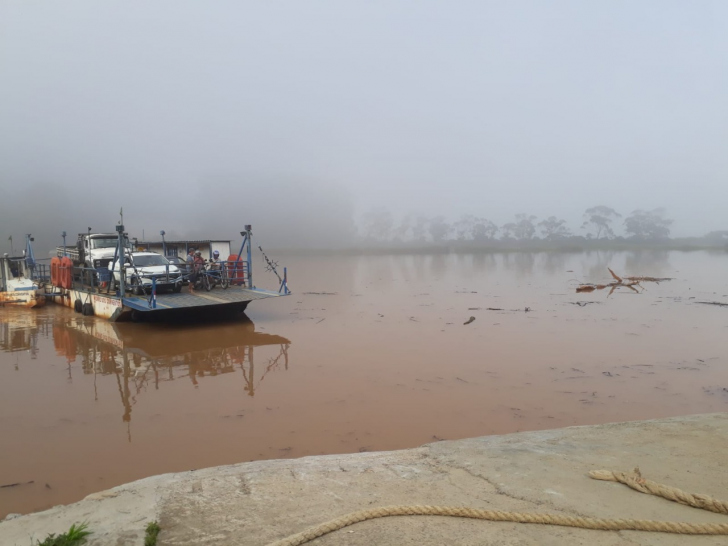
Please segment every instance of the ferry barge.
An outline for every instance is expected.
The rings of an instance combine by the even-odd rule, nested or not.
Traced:
[[[101,317],[113,322],[124,321],[164,320],[182,317],[194,319],[209,316],[233,315],[244,311],[251,301],[284,296],[289,294],[286,269],[281,277],[273,266],[272,271],[277,275],[280,282],[279,291],[258,288],[253,284],[252,267],[252,229],[248,224],[242,232],[243,242],[239,254],[230,256],[223,266],[229,276],[226,289],[185,291],[175,290],[167,293],[157,289],[157,281],[161,284],[170,279],[170,268],[164,273],[153,276],[150,283],[144,285],[141,273],[131,270],[126,258],[130,253],[123,223],[116,226],[117,245],[110,265],[96,267],[75,263],[68,255],[51,259],[50,278],[44,287],[43,296],[50,301],[75,309],[79,313]],[[129,278],[136,285],[131,295],[126,291]],[[183,277],[189,278],[189,272],[183,271]],[[119,275],[118,281],[113,275],[112,271]]]

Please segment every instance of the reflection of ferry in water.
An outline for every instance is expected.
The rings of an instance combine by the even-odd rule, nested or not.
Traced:
[[[242,377],[242,390],[249,396],[254,396],[261,383],[271,371],[288,369],[290,341],[281,336],[256,332],[253,322],[246,318],[232,322],[191,326],[148,325],[111,323],[81,316],[64,313],[40,314],[28,312],[0,313],[0,351],[30,350],[32,355],[38,354],[38,337],[52,337],[56,353],[70,363],[80,362],[84,374],[116,375],[124,411],[123,420],[131,421],[131,410],[137,396],[148,387],[158,389],[165,382],[187,378],[197,387],[207,378],[230,373],[240,373]],[[262,354],[255,358],[256,347]],[[73,373],[73,367],[69,365],[69,375]]]
[[[0,313],[0,352],[6,352],[29,351],[32,359],[36,359],[38,352],[38,336],[48,337],[50,329],[50,324],[46,321],[39,320],[37,313],[25,312],[15,312],[13,313]]]

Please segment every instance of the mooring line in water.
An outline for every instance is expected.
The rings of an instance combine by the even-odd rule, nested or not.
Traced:
[[[371,519],[392,516],[423,515],[461,517],[488,520],[563,526],[587,529],[616,531],[627,530],[694,535],[728,535],[728,523],[696,523],[625,519],[606,519],[586,517],[578,517],[555,514],[485,510],[472,508],[419,505],[411,506],[390,506],[353,512],[270,544],[270,546],[299,546],[324,535],[353,524]],[[685,505],[728,515],[728,502],[712,498],[708,495],[694,494],[644,479],[637,468],[632,473],[614,472],[606,470],[590,471],[589,476],[594,479],[608,481],[617,481],[643,493],[655,495]]]

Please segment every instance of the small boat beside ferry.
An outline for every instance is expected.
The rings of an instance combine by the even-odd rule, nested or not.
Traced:
[[[0,306],[12,305],[30,308],[39,307],[45,304],[46,298],[40,282],[34,278],[33,272],[35,261],[30,244],[33,239],[28,234],[26,249],[21,256],[12,256],[7,253],[0,256]]]

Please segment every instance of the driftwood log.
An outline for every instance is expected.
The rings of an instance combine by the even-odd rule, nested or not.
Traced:
[[[611,295],[616,289],[625,287],[637,293],[641,292],[638,289],[644,290],[640,283],[647,282],[653,282],[658,283],[671,280],[671,278],[662,278],[643,276],[619,277],[611,268],[607,268],[615,281],[607,284],[582,284],[575,289],[577,293],[587,292],[592,292],[596,290],[602,290],[606,288],[610,288],[609,295]]]

